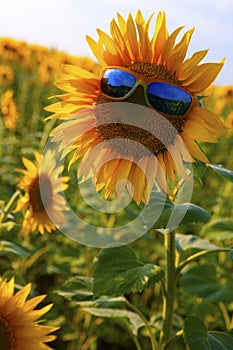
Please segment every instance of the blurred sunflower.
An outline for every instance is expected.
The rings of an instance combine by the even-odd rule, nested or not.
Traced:
[[[226,119],[226,122],[225,123],[228,128],[232,130],[233,130],[233,111],[229,113]]]
[[[69,121],[58,126],[53,132],[53,141],[60,142],[64,155],[75,149],[70,164],[81,158],[82,162],[77,175],[84,180],[90,177],[94,178],[97,190],[104,190],[106,199],[112,194],[117,195],[116,185],[120,179],[128,179],[134,188],[133,198],[138,204],[147,202],[155,179],[163,189],[169,193],[169,184],[174,184],[177,180],[177,169],[185,178],[186,172],[182,161],[194,162],[195,160],[208,161],[197,142],[217,142],[217,138],[225,132],[225,127],[218,116],[202,107],[198,95],[212,83],[222,68],[224,62],[199,64],[209,50],[198,51],[189,58],[185,59],[193,30],[188,30],[177,43],[177,37],[183,27],[178,28],[169,35],[164,12],[158,13],[154,34],[149,36],[151,22],[153,15],[146,21],[139,10],[134,19],[130,13],[126,21],[119,13],[117,22],[114,18],[110,24],[111,37],[101,30],[97,30],[99,37],[97,42],[87,35],[87,40],[102,69],[99,75],[93,74],[75,66],[65,65],[55,85],[66,93],[60,95],[61,101],[46,107],[46,110],[54,113],[50,118],[64,119]],[[155,118],[153,124],[147,122],[147,115],[140,115],[141,123],[146,128],[129,125],[120,118],[114,120],[114,111],[111,110],[113,102],[123,106],[125,102],[151,109],[176,131],[172,137],[164,125]],[[110,140],[119,138],[133,141],[144,146],[151,153],[133,151],[129,148],[117,148]],[[103,148],[88,158],[93,147],[103,142]],[[151,130],[156,129],[161,138],[155,136]],[[163,178],[167,182],[163,187]]]
[[[225,117],[233,108],[233,86],[215,86],[213,85],[208,88],[204,92],[206,96],[208,96],[204,101],[205,107],[210,108],[210,109],[216,111],[214,112]]]
[[[10,85],[14,80],[14,73],[10,66],[1,64],[3,65],[0,65],[0,84],[3,85]]]
[[[21,189],[26,193],[18,200],[16,208],[13,212],[18,212],[25,211],[22,229],[24,234],[38,230],[42,235],[46,231],[50,232],[55,229],[57,224],[63,223],[65,219],[62,212],[63,211],[67,210],[64,199],[59,192],[61,192],[68,188],[67,182],[70,178],[66,177],[59,178],[63,168],[62,166],[56,167],[56,163],[54,157],[54,152],[48,150],[44,156],[35,151],[34,153],[36,161],[36,165],[26,158],[21,158],[26,169],[16,169],[24,175],[17,186]],[[53,217],[56,222],[56,225],[51,221],[47,213]],[[43,166],[40,170],[41,161],[43,156]],[[41,189],[44,192],[43,201],[41,195]]]
[[[9,282],[0,279],[0,346],[1,350],[40,350],[53,349],[45,344],[52,341],[57,337],[49,334],[55,331],[59,328],[55,327],[36,324],[37,320],[51,309],[52,303],[40,309],[34,309],[45,297],[45,295],[38,296],[26,301],[31,289],[31,284],[28,284],[15,294],[14,293],[14,281],[13,277]]]
[[[14,91],[11,89],[7,89],[3,94],[1,100],[1,114],[3,115],[4,119],[4,123],[6,128],[12,131],[15,130],[19,116],[17,106],[13,96],[14,95]]]

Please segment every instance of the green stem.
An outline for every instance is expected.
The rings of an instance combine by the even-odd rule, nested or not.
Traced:
[[[48,143],[49,135],[50,133],[55,124],[56,120],[54,119],[53,119],[49,121],[48,122],[45,126],[40,142],[40,148],[43,149],[45,148],[47,141]]]
[[[175,295],[176,291],[176,268],[175,263],[176,259],[175,248],[175,231],[166,230],[164,234],[165,256],[166,263],[165,280],[165,291],[163,299],[163,325],[160,337],[160,348],[163,349],[164,345],[169,339],[171,335],[172,329],[173,316],[174,308]]]
[[[176,269],[176,274],[179,274],[182,269],[188,264],[191,262],[192,262],[205,255],[214,253],[225,252],[229,252],[233,249],[229,248],[218,248],[220,249],[209,250],[205,250],[197,253],[189,257],[181,263],[180,264]]]
[[[5,218],[6,218],[15,202],[15,201],[19,195],[20,193],[20,191],[16,191],[12,196],[7,204],[3,210],[0,216],[0,224],[4,222]]]
[[[158,350],[158,345],[154,335],[148,322],[144,315],[142,314],[140,310],[139,310],[132,304],[127,300],[126,299],[126,304],[128,307],[130,309],[139,315],[139,316],[143,321],[144,322],[147,329],[149,333],[151,341],[152,346],[152,350]]]
[[[135,345],[137,350],[142,350],[141,346],[136,336],[133,336],[131,333],[131,337]]]
[[[218,305],[224,319],[226,330],[231,330],[231,321],[225,306],[222,302],[219,302]]]
[[[183,334],[183,330],[178,331],[175,335],[174,335],[171,337],[170,338],[164,345],[164,350],[170,350],[170,349],[172,350],[172,348],[171,348],[176,341],[180,336],[181,338]]]

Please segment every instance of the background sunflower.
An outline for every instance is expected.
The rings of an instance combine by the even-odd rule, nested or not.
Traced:
[[[52,304],[46,306],[40,309],[35,309],[40,302],[45,298],[45,295],[38,296],[30,299],[31,300],[26,300],[31,290],[31,284],[25,285],[21,290],[14,294],[14,289],[15,287],[14,280],[13,278],[8,282],[1,279],[0,282],[0,344],[2,350],[16,350],[35,349],[33,350],[52,349],[44,343],[53,341],[56,337],[50,334],[58,329],[57,327],[38,325],[38,319],[50,310],[52,306]]]
[[[68,188],[67,182],[70,178],[66,177],[59,178],[61,171],[61,167],[57,167],[54,158],[55,156],[53,152],[49,151],[44,155],[42,155],[37,152],[34,153],[36,160],[36,164],[33,164],[30,160],[23,158],[22,160],[26,170],[22,169],[17,170],[24,175],[17,186],[24,191],[24,195],[18,200],[17,205],[14,211],[15,213],[23,211],[24,213],[24,218],[22,226],[23,234],[27,235],[29,233],[38,230],[42,235],[46,231],[51,232],[56,228],[55,224],[50,220],[49,215],[55,217],[56,217],[56,224],[63,223],[65,219],[61,212],[67,209],[64,199],[59,193]],[[41,195],[41,191],[44,191],[44,196]]]

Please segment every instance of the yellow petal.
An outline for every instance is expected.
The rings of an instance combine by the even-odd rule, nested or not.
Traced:
[[[214,81],[221,70],[223,66],[224,62],[224,60],[223,60],[218,63],[205,63],[196,67],[193,72],[192,77],[190,77],[186,80],[182,82],[183,87],[184,86],[193,93],[196,94],[203,91],[205,89]]]
[[[64,71],[70,75],[74,76],[78,78],[93,79],[97,79],[97,76],[93,73],[87,70],[77,66],[67,64],[62,66]]]
[[[123,17],[118,13],[117,16],[118,21],[120,29],[123,34],[123,37],[126,32],[127,28],[127,24]]]
[[[161,64],[166,64],[168,61],[171,55],[174,44],[178,34],[184,27],[182,26],[173,31],[173,33],[169,36],[165,42],[164,49],[162,50],[161,57],[160,62],[161,60]]]
[[[102,30],[98,29],[97,28],[97,32],[99,36],[99,41],[102,47],[103,46],[104,46],[106,50],[107,50],[109,54],[113,55],[117,55],[118,53],[114,42],[112,38],[104,32]]]
[[[219,117],[219,116],[212,112],[204,108],[196,107],[195,107],[190,111],[189,115],[190,119],[194,120],[198,123],[200,123],[203,127],[208,129],[213,135],[218,137],[219,136],[223,135],[226,133],[227,129],[223,122]]]
[[[103,57],[103,53],[104,51],[101,45],[100,45],[90,37],[87,34],[86,39],[93,53],[97,59],[101,66],[105,66],[107,65]]]
[[[123,52],[124,52],[126,48],[125,47],[125,41],[123,35],[120,30],[114,18],[110,23],[110,31],[113,39],[118,45],[119,49]]]
[[[154,184],[157,170],[158,164],[157,158],[153,155],[151,155],[148,160],[146,169],[146,173],[147,182],[145,192],[145,198],[147,199],[146,203],[148,201]]]
[[[203,153],[194,139],[188,135],[187,135],[185,131],[181,133],[181,135],[191,155],[195,158],[205,163],[207,163],[209,162],[207,158],[204,153]]]
[[[180,81],[187,79],[191,74],[192,74],[194,70],[200,62],[206,55],[208,52],[208,50],[203,50],[195,53],[190,58],[186,60],[178,67],[177,68],[177,75]]]
[[[129,14],[127,22],[128,44],[129,42],[130,56],[132,61],[136,61],[139,60],[140,55],[139,52],[137,36],[137,34],[134,22],[131,14]]]
[[[153,62],[157,62],[158,59],[161,54],[162,54],[163,50],[168,34],[166,26],[166,16],[164,12],[159,12],[157,18],[156,23],[156,27],[155,32],[152,39],[152,43],[151,41],[153,55],[152,60]]]
[[[145,176],[143,172],[140,168],[140,167],[133,163],[131,169],[129,176],[129,181],[131,182],[133,189],[133,198],[135,202],[136,202],[139,206],[141,202],[143,197],[143,193],[145,188]]]
[[[24,165],[28,170],[30,173],[31,177],[35,177],[38,173],[38,169],[37,168],[31,161],[24,157],[22,157],[22,161]]]
[[[175,72],[180,65],[183,61],[186,55],[191,38],[192,35],[194,31],[194,29],[189,29],[184,35],[180,42],[174,47],[173,52],[168,61],[167,64],[168,69],[172,72]]]
[[[217,141],[216,137],[207,129],[194,120],[189,120],[185,123],[185,127],[184,129],[186,134],[193,138],[193,139],[204,142],[209,142],[216,143]]]

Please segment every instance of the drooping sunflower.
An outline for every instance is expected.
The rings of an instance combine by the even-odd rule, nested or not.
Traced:
[[[24,235],[37,230],[42,234],[46,231],[50,232],[56,228],[56,224],[63,223],[65,219],[63,213],[67,208],[65,203],[65,199],[61,196],[61,192],[68,188],[67,182],[70,178],[65,176],[61,178],[60,177],[63,167],[56,165],[54,156],[54,152],[49,150],[43,155],[35,151],[34,153],[36,161],[35,164],[26,158],[21,158],[26,169],[16,169],[24,175],[17,186],[25,192],[23,196],[18,201],[14,212],[24,211],[24,218],[22,227]],[[55,225],[51,220],[51,214],[56,223]],[[45,192],[42,200],[41,189]],[[43,166],[41,169],[40,167],[43,157]]]
[[[49,333],[56,331],[58,327],[47,326],[37,324],[37,320],[51,309],[52,303],[40,309],[35,309],[40,302],[46,297],[46,295],[42,295],[34,297],[28,300],[26,300],[31,290],[31,284],[29,283],[14,295],[14,290],[15,286],[13,278],[8,282],[0,278],[0,346],[1,350],[40,350],[53,349],[45,344],[52,341],[57,337]]]
[[[212,83],[222,68],[224,60],[217,63],[200,63],[209,50],[198,51],[189,58],[185,58],[194,29],[187,30],[179,42],[176,38],[184,27],[179,27],[169,34],[166,24],[166,16],[164,12],[158,12],[154,33],[151,38],[149,34],[153,14],[147,21],[139,10],[134,20],[131,13],[126,20],[119,14],[110,23],[111,36],[101,30],[97,30],[99,38],[97,42],[87,35],[87,40],[100,65],[100,74],[96,75],[75,66],[65,65],[55,84],[66,93],[60,95],[61,101],[45,108],[54,114],[50,117],[66,120],[53,131],[53,140],[59,142],[64,155],[75,149],[71,162],[82,159],[77,175],[84,180],[93,176],[97,190],[105,190],[105,198],[117,193],[116,186],[119,180],[126,179],[131,183],[134,190],[133,198],[138,204],[147,202],[155,179],[162,188],[169,193],[169,184],[177,181],[176,175],[178,170],[185,178],[186,172],[182,161],[194,162],[198,160],[208,162],[207,158],[200,148],[197,142],[217,142],[218,137],[225,132],[225,126],[217,115],[205,109],[200,101],[201,92]],[[140,106],[138,115],[134,119],[140,119],[140,125],[135,125],[132,116],[127,124],[127,117],[122,118],[120,111],[126,112],[128,104]],[[129,140],[130,145],[116,146],[116,140]],[[133,144],[140,144],[150,152],[145,151],[132,149]],[[154,112],[155,117],[147,119],[149,110]],[[115,104],[120,107],[115,118]],[[90,152],[95,146],[99,152]],[[144,106],[145,115],[141,112]],[[97,147],[100,143],[103,148]]]

